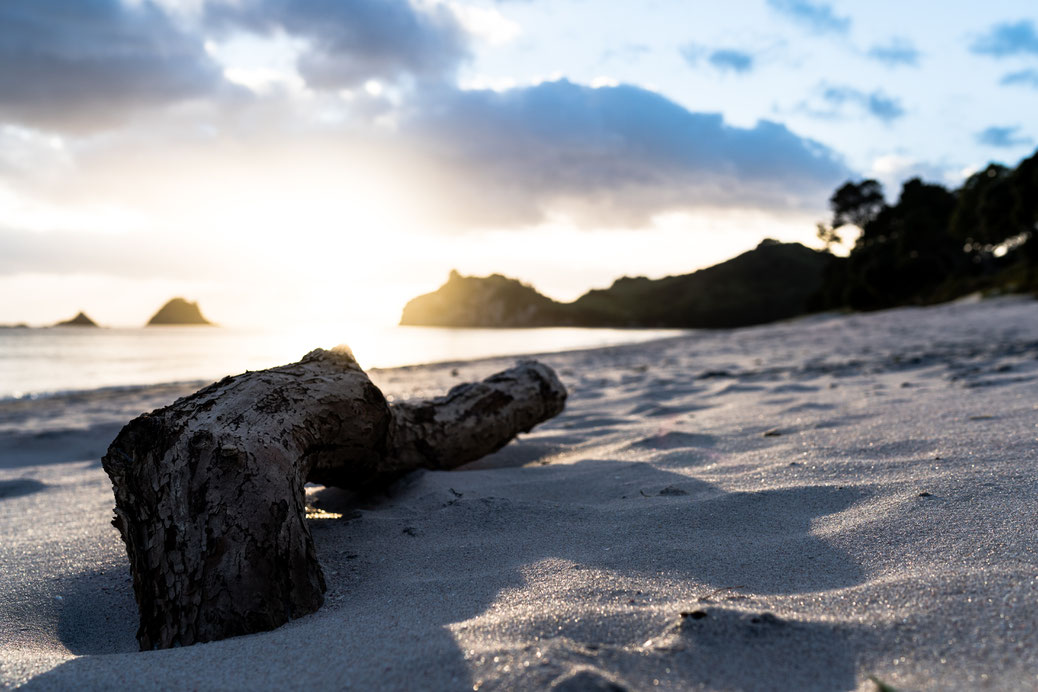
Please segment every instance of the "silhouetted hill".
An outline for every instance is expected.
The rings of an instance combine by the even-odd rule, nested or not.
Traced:
[[[516,280],[497,274],[486,277],[464,277],[452,269],[446,284],[435,292],[420,296],[408,302],[403,311],[400,324],[416,326],[477,327],[535,327],[565,324],[567,319],[566,306],[539,293],[531,287]]]
[[[57,322],[54,326],[57,327],[63,327],[67,326],[80,327],[90,327],[95,328],[99,326],[81,310],[75,317],[69,320]]]
[[[463,277],[453,270],[447,283],[435,292],[417,297],[405,306],[401,320],[402,325],[469,327],[517,327],[550,326],[702,328],[746,326],[806,314],[810,299],[819,289],[826,269],[833,257],[798,244],[765,240],[755,249],[723,263],[693,273],[653,280],[643,277],[617,279],[609,289],[591,291],[569,304],[553,301],[526,284],[498,275],[483,278]]]
[[[180,297],[169,300],[148,322],[146,326],[177,325],[210,325],[213,324],[203,317],[197,302],[189,302]]]
[[[725,262],[688,274],[653,280],[642,277],[618,279],[609,289],[590,291],[572,304],[582,317],[582,322],[614,326],[697,328],[735,327],[769,322],[807,313],[809,300],[820,288],[824,271],[831,256],[796,243],[780,243],[771,239],[763,241],[754,249]]]

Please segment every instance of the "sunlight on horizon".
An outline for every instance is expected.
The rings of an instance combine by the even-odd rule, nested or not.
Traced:
[[[529,228],[429,233],[409,204],[410,192],[388,181],[389,173],[335,177],[327,168],[278,174],[264,170],[254,174],[239,166],[236,178],[179,175],[161,197],[151,199],[160,206],[160,231],[123,230],[105,233],[114,248],[88,247],[88,252],[112,252],[112,263],[150,257],[151,266],[172,268],[172,277],[148,280],[81,273],[65,276],[23,274],[16,280],[0,276],[0,288],[19,286],[26,300],[0,307],[0,323],[50,324],[83,310],[104,326],[139,327],[165,300],[180,295],[200,302],[204,313],[215,323],[230,326],[361,324],[372,327],[396,324],[407,300],[440,287],[453,268],[467,275],[503,274],[529,284],[550,298],[568,303],[592,288],[604,288],[622,276],[646,275],[652,278],[685,273],[721,262],[754,247],[763,236],[814,244],[812,215],[723,210],[659,215],[644,229],[586,229],[562,217]],[[92,236],[67,233],[63,239],[91,241]],[[127,218],[142,217],[145,211],[130,209]],[[85,227],[105,227],[100,217]],[[277,159],[261,167],[278,169]]]

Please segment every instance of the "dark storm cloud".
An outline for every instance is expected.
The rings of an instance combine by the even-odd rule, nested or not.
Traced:
[[[518,225],[543,221],[548,212],[562,210],[583,222],[608,226],[637,225],[662,212],[708,207],[788,209],[816,208],[834,185],[851,174],[837,155],[823,145],[795,134],[782,125],[764,120],[751,129],[729,126],[719,114],[693,112],[653,92],[632,86],[592,88],[561,80],[503,92],[438,90],[424,94],[417,108],[401,121],[401,133],[423,157],[444,174],[436,193],[457,198],[466,216],[458,223]]]
[[[988,55],[999,58],[1024,54],[1033,54],[1038,55],[1038,33],[1033,22],[1029,20],[1022,20],[1015,22],[1006,22],[994,26],[984,35],[976,39],[971,46],[973,53]]]
[[[867,53],[869,57],[891,67],[904,66],[914,66],[918,65],[920,54],[911,42],[905,38],[895,37],[886,43],[873,45]]]
[[[311,87],[322,89],[352,88],[372,79],[395,80],[406,75],[428,78],[448,77],[468,54],[467,34],[451,10],[442,5],[419,9],[406,0],[257,0],[238,4],[211,5],[205,20],[212,29],[229,33],[244,31],[264,35],[281,31],[306,41],[306,47],[299,57],[298,71]]]
[[[976,134],[976,140],[981,144],[998,148],[1013,148],[1019,146],[1028,146],[1034,142],[1030,137],[1022,136],[1018,134],[1019,126],[991,126]]]
[[[827,3],[813,2],[806,0],[767,0],[768,4],[772,9],[813,30],[820,33],[846,33],[849,29],[851,22],[850,18],[836,15],[831,6]]]
[[[1029,86],[1038,90],[1038,70],[1034,69],[1026,69],[1004,75],[1000,81],[1000,85],[1011,86]]]
[[[0,120],[38,127],[85,129],[117,123],[135,110],[211,94],[223,84],[221,72],[205,52],[201,41],[180,31],[160,9],[146,3],[131,8],[117,0],[36,0],[0,2]]]

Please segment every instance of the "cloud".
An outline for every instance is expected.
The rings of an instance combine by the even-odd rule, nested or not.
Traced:
[[[0,255],[0,276],[34,273],[45,274],[100,274],[144,279],[163,278],[203,279],[226,270],[220,258],[234,255],[214,253],[212,238],[207,242],[197,239],[186,240],[182,238],[175,242],[144,233],[113,234],[109,233],[60,231],[42,232],[0,227],[0,245],[5,249]]]
[[[898,99],[886,95],[880,90],[868,92],[849,86],[839,85],[828,85],[821,88],[820,97],[825,105],[820,108],[805,104],[800,105],[802,110],[816,117],[829,118],[839,117],[847,106],[852,106],[888,124],[904,116],[906,112]]]
[[[748,207],[773,210],[816,209],[834,185],[851,174],[838,155],[819,143],[798,136],[780,124],[761,120],[753,129],[729,126],[719,114],[692,112],[654,92],[627,85],[593,88],[562,80],[502,92],[439,90],[426,94],[400,123],[400,132],[411,151],[437,172],[423,179],[433,181],[429,196],[447,200],[450,208],[461,210],[452,221],[459,226],[532,225],[560,213],[585,225],[638,227],[660,213],[707,207]]]
[[[739,73],[745,73],[751,71],[754,66],[754,56],[746,52],[730,49],[719,49],[712,52],[708,58],[708,60],[713,66],[722,71],[731,71]]]
[[[904,66],[914,66],[918,65],[920,54],[910,40],[900,37],[894,37],[884,44],[875,44],[868,50],[867,55],[871,58],[891,67]]]
[[[991,126],[976,134],[976,140],[981,144],[992,147],[1001,148],[1012,148],[1020,146],[1028,146],[1034,142],[1032,138],[1018,135],[1019,126]]]
[[[729,71],[739,73],[745,73],[751,71],[755,65],[755,58],[753,54],[742,50],[725,48],[712,49],[696,43],[690,43],[681,47],[680,52],[687,64],[696,68],[704,57],[711,66],[720,71]]]
[[[876,91],[866,95],[865,107],[868,112],[875,117],[888,123],[901,117],[906,113],[899,100],[892,98],[886,96],[880,92]]]
[[[913,178],[920,178],[926,181],[935,182],[952,187],[958,187],[969,174],[963,171],[962,166],[945,161],[937,163],[919,160],[907,155],[894,153],[880,156],[874,160],[869,170],[865,172],[866,176],[880,181],[889,193],[900,189],[904,182]]]
[[[1010,22],[1003,23],[993,26],[988,33],[977,38],[971,46],[972,52],[999,58],[1023,54],[1038,54],[1038,33],[1033,22],[1029,20],[1021,20],[1016,23]]]
[[[438,3],[413,4],[407,0],[239,0],[210,1],[192,11],[170,15],[154,0],[35,0],[31,2],[0,2],[0,123],[16,123],[32,128],[77,132],[117,126],[133,119],[142,111],[190,101],[229,105],[251,101],[249,92],[225,78],[223,67],[205,47],[205,37],[229,39],[244,35],[295,39],[299,48],[294,67],[310,88],[331,91],[362,86],[372,80],[395,82],[407,77],[422,80],[448,79],[467,56],[472,35],[503,30],[497,14],[491,11],[464,11],[461,5]],[[227,73],[241,83],[271,77],[236,70]]]
[[[451,2],[449,6],[458,21],[471,35],[475,36],[492,45],[503,45],[512,41],[522,34],[522,29],[519,24],[507,18],[495,9],[462,4],[458,2]]]
[[[12,169],[11,191],[19,197],[37,199],[69,214],[58,218],[47,208],[26,208],[5,221],[21,229],[81,231],[111,229],[107,219],[118,211],[126,234],[146,229],[173,238],[185,229],[214,236],[240,237],[236,229],[325,229],[373,224],[387,228],[425,229],[430,233],[484,229],[521,229],[567,216],[577,228],[643,228],[665,212],[742,208],[780,214],[820,209],[836,184],[852,175],[836,152],[772,122],[734,128],[718,114],[692,112],[654,92],[632,86],[587,86],[560,81],[500,90],[460,90],[446,83],[421,83],[393,108],[393,126],[319,120],[323,95],[301,101],[266,96],[250,104],[245,115],[214,115],[214,134],[201,133],[182,112],[165,113],[98,141],[69,140],[58,153],[72,160],[67,167],[48,166],[39,174]],[[37,160],[49,143],[33,141],[25,156]],[[46,262],[42,243],[32,261],[23,253],[25,264]]]
[[[118,0],[34,0],[30,2],[0,2],[0,120],[38,127],[65,129],[89,129],[115,124],[139,110],[210,95],[225,86],[219,69],[206,53],[201,41],[178,28],[163,11],[147,1],[130,6]]]
[[[457,13],[445,4],[427,4],[419,7],[406,0],[257,0],[250,2],[208,6],[205,23],[211,28],[229,34],[240,31],[263,35],[275,35],[280,32],[305,41],[305,46],[298,59],[297,70],[312,88],[332,90],[357,87],[370,80],[396,81],[407,76],[429,79],[441,79],[451,76],[456,68],[469,54],[469,34]]]
[[[849,29],[851,22],[850,18],[836,15],[829,4],[809,2],[808,0],[767,0],[769,6],[774,10],[784,15],[814,31],[821,33],[832,33],[845,34]]]
[[[1009,86],[1029,86],[1038,90],[1038,70],[1034,69],[1026,69],[1024,70],[1008,73],[1002,77],[999,84]]]

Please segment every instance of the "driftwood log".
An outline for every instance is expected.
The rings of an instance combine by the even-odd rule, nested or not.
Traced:
[[[126,544],[141,621],[137,637],[142,650],[186,645],[275,628],[289,620],[317,610],[322,605],[325,583],[306,520],[304,485],[307,481],[362,491],[378,488],[416,469],[451,469],[499,449],[518,434],[562,411],[567,392],[549,367],[529,360],[480,382],[456,386],[444,397],[417,403],[390,404],[346,349],[315,350],[294,364],[227,378],[125,425],[101,461],[113,484],[116,503],[114,523]]]

